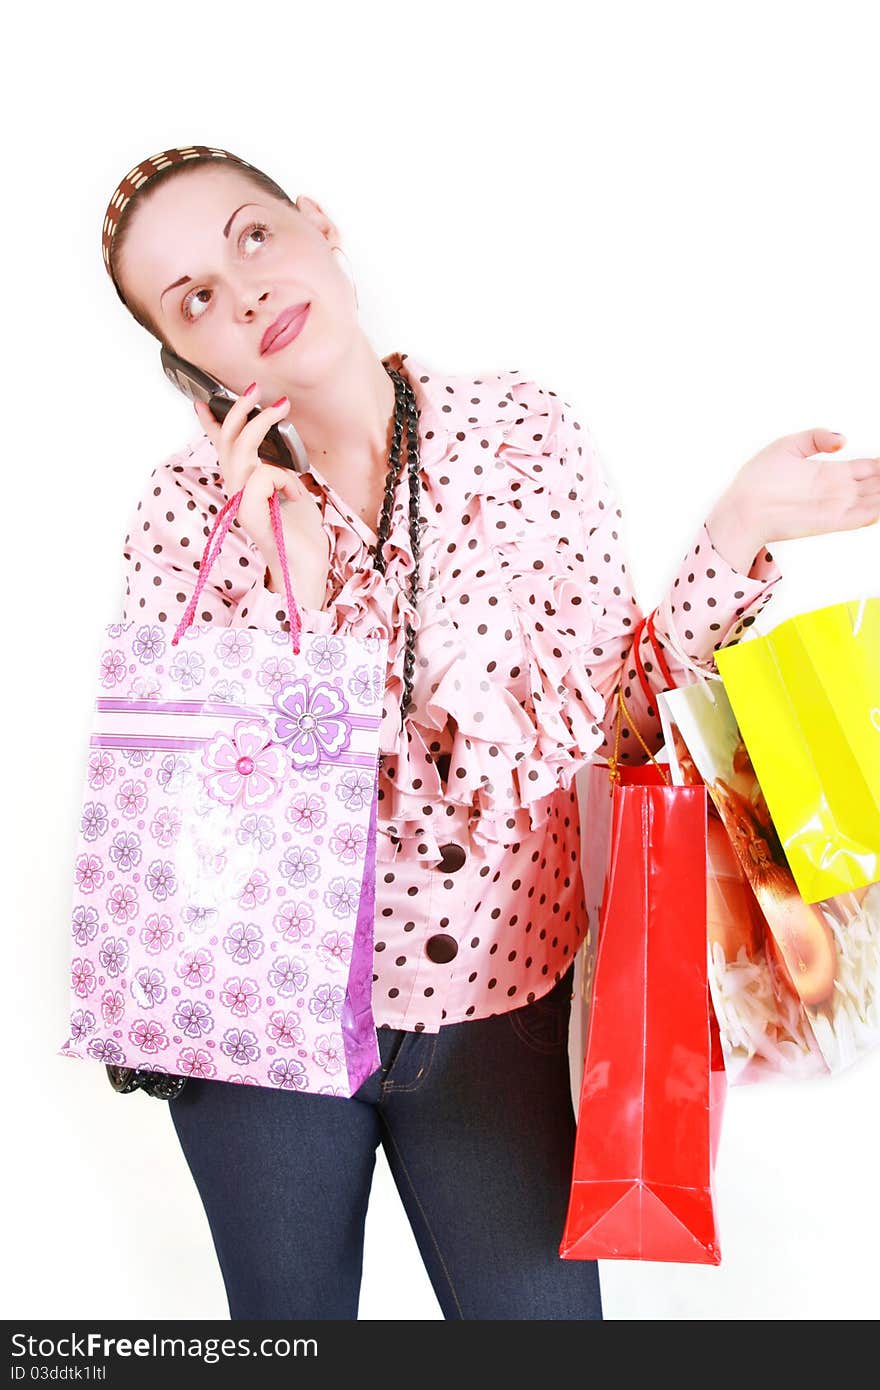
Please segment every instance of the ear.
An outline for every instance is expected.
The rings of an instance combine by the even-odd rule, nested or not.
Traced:
[[[296,200],[296,206],[300,213],[307,218],[328,241],[341,241],[339,230],[332,220],[315,200],[305,195],[299,195]]]

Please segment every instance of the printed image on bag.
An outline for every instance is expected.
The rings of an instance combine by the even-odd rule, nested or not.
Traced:
[[[660,695],[659,704],[674,774],[680,783],[704,780],[740,869],[760,908],[763,923],[738,913],[740,928],[729,929],[731,915],[724,900],[725,881],[716,874],[716,910],[709,920],[710,984],[731,1081],[760,1080],[774,1075],[792,1078],[840,1071],[880,1043],[880,883],[807,904],[800,895],[723,685],[714,679],[707,690],[699,683]],[[716,848],[716,859],[731,883],[737,876],[728,856]]]

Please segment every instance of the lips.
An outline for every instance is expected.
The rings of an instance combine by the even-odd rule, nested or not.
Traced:
[[[260,352],[265,353],[275,338],[289,326],[292,321],[304,313],[309,306],[309,301],[287,307],[269,326],[264,333],[260,345]]]

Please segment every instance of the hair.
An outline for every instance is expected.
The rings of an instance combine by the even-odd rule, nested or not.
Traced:
[[[181,162],[170,164],[152,176],[144,186],[133,194],[121,214],[109,251],[110,270],[120,297],[134,319],[165,347],[170,350],[170,346],[148,312],[127,299],[122,290],[120,275],[120,257],[130,230],[133,214],[146,201],[157,186],[209,164],[213,169],[222,164],[236,169],[256,188],[276,200],[296,209],[296,204],[278,184],[262,171],[250,165],[240,164],[234,159],[221,161],[209,154]]]

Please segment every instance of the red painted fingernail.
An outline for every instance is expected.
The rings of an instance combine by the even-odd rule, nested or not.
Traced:
[[[245,390],[243,393],[245,395],[250,395],[255,391],[257,384],[256,382],[252,382]]]
[[[284,394],[279,399],[272,403],[269,408],[272,409],[278,407],[289,399]]]

